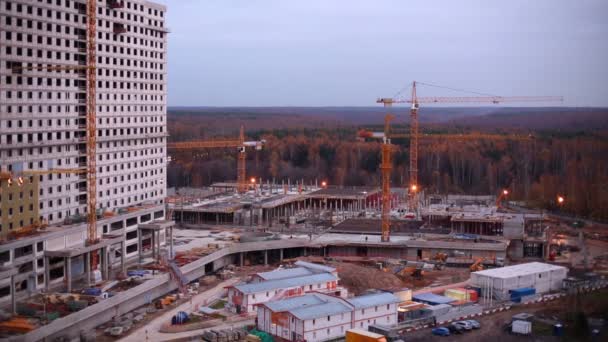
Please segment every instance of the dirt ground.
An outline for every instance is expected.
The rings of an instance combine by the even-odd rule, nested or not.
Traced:
[[[360,294],[369,289],[399,289],[405,287],[404,283],[401,279],[394,275],[375,268],[349,263],[341,262],[343,263],[330,263],[329,266],[336,267],[340,278],[339,284],[347,288],[352,293],[356,295]]]
[[[401,277],[373,266],[357,263],[332,261],[325,264],[337,269],[340,279],[340,285],[344,286],[352,293],[358,295],[370,289],[396,290],[406,288],[414,290],[431,286],[437,286],[460,282],[469,279],[469,271],[465,268],[445,268],[442,270],[423,271],[423,275],[419,280],[409,275]]]

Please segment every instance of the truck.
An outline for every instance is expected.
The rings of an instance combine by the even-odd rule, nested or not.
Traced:
[[[511,332],[515,334],[527,335],[531,333],[532,327],[532,323],[528,321],[518,320],[516,320],[512,322],[512,330]]]
[[[360,329],[350,329],[346,331],[345,338],[346,342],[387,342],[386,337],[383,335],[367,331]]]

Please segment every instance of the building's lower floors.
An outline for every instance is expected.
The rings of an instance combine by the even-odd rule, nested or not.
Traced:
[[[86,223],[67,226],[51,227],[33,236],[7,242],[0,246],[0,266],[5,269],[11,269],[14,274],[6,279],[0,279],[0,306],[8,306],[14,297],[18,299],[27,297],[42,291],[71,289],[72,281],[86,280],[86,274],[94,274],[88,280],[95,279],[95,274],[99,274],[105,279],[110,276],[113,268],[124,267],[126,262],[137,260],[144,253],[157,253],[166,240],[165,225],[152,230],[151,222],[165,222],[165,207],[163,203],[136,207],[129,212],[98,220],[98,235],[100,242],[94,246],[86,247],[87,229]],[[91,258],[97,258],[100,272],[96,272],[89,267]]]

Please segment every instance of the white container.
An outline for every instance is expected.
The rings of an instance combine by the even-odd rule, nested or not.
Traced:
[[[512,322],[512,332],[518,334],[527,335],[531,333],[532,327],[532,323],[527,321],[517,320]]]

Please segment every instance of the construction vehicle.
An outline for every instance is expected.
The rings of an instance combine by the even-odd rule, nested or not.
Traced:
[[[383,335],[364,330],[360,329],[350,329],[346,331],[345,338],[345,342],[386,342],[387,340],[385,336]]]
[[[418,280],[422,279],[423,275],[424,275],[422,269],[423,265],[424,264],[420,263],[415,266],[409,266],[405,267],[395,274],[396,275],[404,279],[408,277],[408,276]]]
[[[392,98],[380,98],[375,102],[382,104],[389,111],[393,104],[406,103],[411,105],[410,114],[410,137],[409,160],[409,169],[408,204],[411,212],[415,212],[417,207],[418,202],[417,195],[420,191],[420,187],[418,181],[418,143],[420,138],[419,131],[418,111],[421,104],[450,103],[486,103],[497,104],[505,102],[563,101],[563,97],[539,96],[523,96],[507,97],[476,93],[475,94],[479,96],[467,97],[417,97],[417,84],[463,92],[463,90],[414,81],[411,86],[411,94],[410,98],[402,98],[398,95]],[[383,170],[383,188],[390,188],[390,185],[384,183],[390,181],[390,177],[386,178]],[[390,224],[383,221],[383,227],[390,227]],[[385,128],[385,134],[384,139],[390,138]],[[389,236],[390,232],[383,232],[383,235]]]
[[[471,272],[475,272],[484,270],[484,266],[483,263],[485,260],[485,258],[479,258],[469,267]]]
[[[211,148],[237,148],[238,153],[237,164],[237,191],[241,194],[246,192],[249,187],[249,184],[246,178],[246,147],[253,147],[257,150],[261,150],[266,140],[254,141],[245,141],[244,127],[241,125],[239,137],[238,139],[221,140],[205,140],[167,143],[167,149],[178,150],[193,150]]]
[[[442,270],[445,265],[447,261],[448,257],[449,256],[445,253],[438,252],[433,256],[434,268],[438,270]]]

